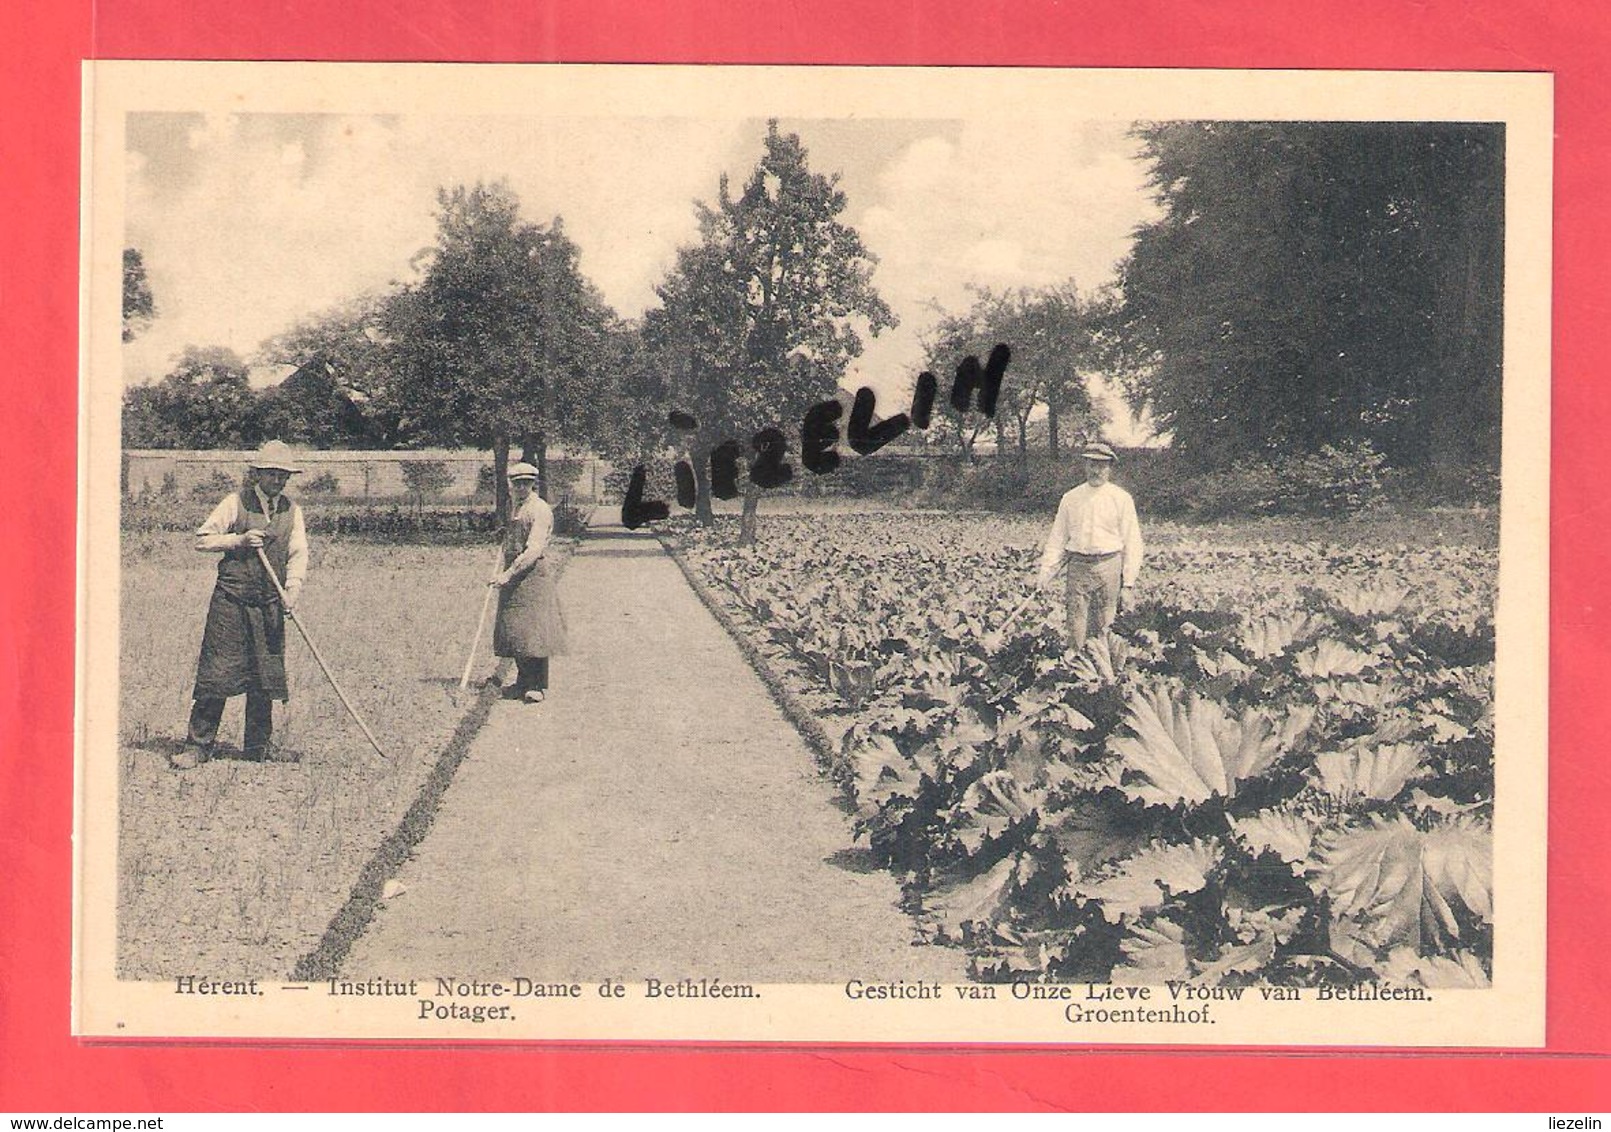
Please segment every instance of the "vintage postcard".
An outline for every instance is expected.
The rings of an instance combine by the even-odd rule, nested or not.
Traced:
[[[96,62],[85,65],[75,1033],[94,1037],[1539,1048],[1544,1042],[1552,82],[1540,74]]]

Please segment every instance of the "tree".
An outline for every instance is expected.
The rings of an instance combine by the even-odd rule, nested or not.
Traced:
[[[1001,339],[993,338],[991,322],[995,300],[982,290],[974,289],[975,300],[968,311],[960,314],[947,314],[935,307],[938,316],[935,323],[922,337],[926,371],[934,373],[942,389],[946,384],[945,378],[966,356],[983,357]],[[955,444],[957,453],[963,463],[975,463],[974,447],[993,420],[975,406],[960,412],[943,395],[936,400],[935,413],[944,433]],[[1009,383],[1017,379],[1013,373],[1003,385],[1003,394],[1010,397]]]
[[[1127,387],[1134,405],[1149,404],[1181,453],[1200,467],[1220,466],[1234,459],[1364,440],[1402,466],[1497,460],[1500,416],[1503,186],[1503,133],[1499,126],[1451,123],[1259,123],[1177,122],[1146,126],[1139,131],[1163,217],[1142,229],[1122,273]]]
[[[284,381],[260,394],[260,421],[265,434],[322,448],[341,446],[385,449],[406,442],[384,330],[393,293],[363,295],[304,321],[265,343],[259,353],[261,361],[297,367]]]
[[[999,342],[1011,348],[1011,368],[1001,388],[995,416],[999,457],[1006,455],[1006,427],[1013,427],[1020,464],[1028,460],[1028,423],[1039,406],[1047,407],[1050,452],[1057,455],[1059,421],[1068,421],[1086,428],[1099,417],[1080,369],[1095,366],[1103,318],[1112,301],[1105,292],[1086,300],[1071,280],[1057,286],[996,291],[986,288],[972,288],[974,299],[966,315],[941,315],[925,341],[926,366],[939,375],[968,356],[984,359]],[[961,414],[947,401],[940,405],[941,416],[956,436],[963,458],[972,463],[974,445],[990,420],[975,408]]]
[[[775,120],[769,123],[762,156],[735,199],[724,176],[714,205],[697,204],[701,241],[680,251],[674,269],[658,289],[661,305],[645,316],[645,343],[665,368],[675,407],[698,419],[687,440],[696,478],[697,512],[702,522],[711,521],[708,458],[717,445],[736,439],[749,443],[762,429],[795,429],[808,408],[833,396],[851,361],[863,351],[862,331],[875,335],[897,321],[870,281],[875,262],[856,231],[838,219],[848,203],[836,177],[810,171],[807,151],[796,134],[780,134]],[[753,540],[760,489],[752,478],[746,481],[741,541]]]
[[[264,434],[320,448],[372,446],[367,421],[361,409],[335,379],[333,367],[321,356],[314,356],[278,385],[258,393],[257,419]]]
[[[399,427],[412,436],[449,445],[472,443],[493,448],[499,514],[507,515],[508,495],[505,477],[511,444],[518,441],[540,470],[540,488],[546,488],[546,449],[551,438],[567,429],[569,417],[593,395],[613,315],[578,269],[578,250],[557,219],[546,227],[521,220],[517,198],[505,183],[439,191],[438,236],[422,280],[401,292],[389,306],[385,332],[390,342],[387,355],[394,367]]]
[[[150,289],[142,254],[137,248],[124,248],[123,254],[122,299],[122,342],[130,342],[148,327],[155,317],[156,311],[153,294]]]
[[[225,347],[186,347],[174,369],[157,384],[130,388],[125,392],[123,418],[124,446],[134,448],[252,448],[264,439],[256,417],[256,402],[243,361]]]
[[[1008,343],[1013,350],[1011,378],[1002,391],[1007,414],[997,418],[1014,422],[1020,463],[1028,463],[1028,420],[1038,406],[1046,406],[1049,455],[1058,456],[1060,425],[1066,422],[1080,431],[1091,431],[1101,420],[1081,370],[1095,368],[1102,320],[1112,300],[1104,292],[1090,298],[1083,297],[1072,280],[1056,286],[1012,291],[999,296],[989,296],[990,339]]]
[[[1102,288],[1091,294],[1082,294],[1071,280],[1039,292],[1027,308],[1015,350],[1014,367],[1019,372],[1038,376],[1048,412],[1047,428],[1048,453],[1054,459],[1059,456],[1061,428],[1066,424],[1078,433],[1096,433],[1107,419],[1092,398],[1085,373],[1103,371],[1103,337],[1119,302],[1112,288]]]
[[[436,460],[405,461],[402,465],[401,472],[405,487],[410,497],[414,501],[416,514],[423,514],[425,499],[437,497],[453,483],[453,475],[444,462]]]
[[[603,355],[599,360],[600,379],[593,384],[592,395],[572,409],[572,421],[577,437],[618,467],[632,468],[664,453],[670,441],[667,413],[671,396],[664,361],[645,345],[641,324],[621,322],[612,326],[603,342]]]

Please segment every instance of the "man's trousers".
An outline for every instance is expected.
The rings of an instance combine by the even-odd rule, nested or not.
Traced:
[[[272,699],[267,694],[248,692],[246,696],[245,722],[243,750],[247,758],[260,758],[266,755],[272,736]],[[216,697],[200,697],[195,699],[190,716],[187,743],[205,752],[210,751],[216,741],[226,699]]]
[[[1066,612],[1065,639],[1069,650],[1082,650],[1089,636],[1106,637],[1117,615],[1122,581],[1122,552],[1116,552],[1106,555],[1083,555],[1070,552],[1066,557]]]

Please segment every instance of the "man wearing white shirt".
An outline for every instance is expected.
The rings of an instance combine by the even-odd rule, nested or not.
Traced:
[[[1066,639],[1069,649],[1080,651],[1091,634],[1105,637],[1117,615],[1123,587],[1135,584],[1144,550],[1133,500],[1127,491],[1110,482],[1115,455],[1111,446],[1093,441],[1082,450],[1086,482],[1063,495],[1042,558],[1037,584],[1049,591],[1061,566],[1066,562]]]
[[[272,749],[272,700],[289,701],[284,660],[284,616],[297,601],[307,570],[308,549],[302,510],[282,492],[291,475],[298,472],[287,444],[270,440],[250,462],[246,486],[221,500],[195,534],[197,551],[223,553],[203,635],[185,748],[170,759],[175,769],[191,769],[207,759],[213,749],[226,699],[239,693],[246,696],[244,755],[255,760],[296,761],[291,753]],[[264,557],[285,589],[285,603],[263,567]]]

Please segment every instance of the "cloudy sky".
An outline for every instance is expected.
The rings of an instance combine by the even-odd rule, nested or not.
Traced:
[[[766,126],[762,119],[631,118],[575,120],[508,117],[145,114],[128,117],[127,243],[143,252],[159,317],[124,353],[126,381],[155,381],[186,345],[225,345],[252,362],[263,339],[357,294],[413,278],[416,255],[433,243],[436,191],[445,185],[503,178],[515,189],[528,219],[560,217],[581,250],[581,267],[620,315],[635,317],[655,303],[654,287],[696,232],[694,200],[713,200],[722,171],[740,185],[760,154]],[[1108,282],[1135,226],[1155,215],[1125,122],[1070,120],[1060,128],[1018,120],[810,120],[779,123],[802,137],[814,170],[839,174],[849,202],[844,216],[880,260],[874,282],[902,324],[872,341],[847,382],[902,397],[921,362],[919,336],[934,320],[932,304],[959,311],[968,305],[967,285],[1034,286],[1075,279],[1083,290]]]

